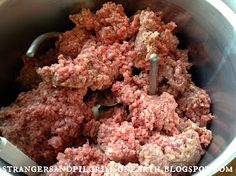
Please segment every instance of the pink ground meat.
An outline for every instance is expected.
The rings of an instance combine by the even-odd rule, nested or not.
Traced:
[[[195,130],[198,134],[200,139],[200,142],[203,148],[207,148],[207,147],[210,143],[212,139],[212,132],[205,127],[199,127],[199,125],[198,125],[189,119],[182,118],[180,121],[180,123],[178,127],[178,129],[182,132],[187,131],[185,130],[191,129]]]
[[[48,68],[48,66],[38,69],[38,72],[41,76],[43,80],[55,86],[59,86],[75,88],[90,88],[93,90],[98,90],[107,88],[111,86],[115,80],[119,75],[119,71],[127,62],[131,62],[135,55],[135,52],[132,51],[132,43],[124,42],[123,44],[115,43],[111,45],[107,46],[103,45],[98,47],[93,41],[89,47],[85,47],[77,57],[73,60],[67,60],[64,56],[60,55],[58,59],[58,64],[54,64]],[[133,64],[129,64],[130,70],[132,65]]]
[[[196,86],[192,81],[189,72],[191,65],[188,58],[188,50],[181,50],[177,48],[179,41],[172,31],[176,28],[176,24],[172,22],[166,23],[162,22],[162,13],[149,10],[138,11],[134,16],[128,17],[124,12],[123,6],[108,2],[99,10],[94,13],[87,9],[82,9],[80,13],[70,15],[70,19],[75,23],[75,27],[61,35],[56,43],[56,48],[48,52],[39,59],[24,58],[24,66],[18,79],[26,89],[34,89],[20,94],[15,102],[8,106],[0,109],[0,131],[5,137],[38,163],[43,165],[66,166],[95,166],[99,167],[106,166],[114,172],[96,173],[47,173],[48,176],[66,175],[97,176],[167,176],[172,175],[161,170],[154,172],[156,166],[159,167],[183,165],[196,165],[212,140],[212,132],[205,127],[213,118],[210,110],[211,100],[206,91]],[[158,84],[158,90],[157,95],[149,95],[149,57],[154,51],[159,57]],[[108,96],[113,96],[119,104],[113,107],[105,109],[97,116],[93,113],[92,109],[98,102],[99,95],[107,90],[111,92]],[[131,173],[127,172],[119,172],[118,168],[135,171]],[[137,172],[143,169],[147,172]]]
[[[150,138],[148,143],[142,146],[139,156],[139,162],[143,165],[147,165],[154,164],[157,166],[162,166],[160,167],[175,165],[179,165],[183,166],[187,165],[196,165],[200,159],[201,156],[203,152],[200,142],[199,136],[197,132],[191,129],[190,129],[178,135],[170,136],[161,135],[158,133],[156,133]]]
[[[41,67],[46,65],[50,65],[57,62],[58,53],[57,49],[49,49],[44,55],[39,57],[40,58],[30,58],[24,55],[22,58],[23,64],[23,66],[18,77],[17,76],[17,81],[20,82],[23,89],[28,90],[35,88],[37,88],[38,84],[42,81],[40,77],[37,73],[36,71],[38,67]]]
[[[135,132],[134,128],[130,122],[124,122],[120,124],[116,123],[111,120],[108,120],[100,126],[98,133],[98,143],[104,151],[110,160],[113,160],[119,162],[123,162],[136,161],[140,147],[139,141],[135,138]]]
[[[66,57],[69,57],[73,59],[79,54],[82,48],[86,41],[92,37],[90,33],[84,29],[83,29],[79,27],[76,27],[71,30],[66,32],[59,36],[59,39],[56,43],[56,47],[58,48],[60,54],[62,54]]]
[[[188,83],[190,76],[187,71],[190,67],[190,63],[188,61],[187,51],[176,49],[179,42],[172,32],[176,25],[172,22],[165,24],[161,21],[161,14],[158,14],[151,11],[141,11],[140,16],[140,27],[135,42],[135,50],[140,54],[135,61],[135,66],[139,68],[145,69],[147,73],[149,66],[149,60],[150,54],[154,52],[158,54],[159,62],[159,76],[158,81],[160,86],[159,93],[165,91],[177,97],[179,93],[183,93]]]
[[[120,106],[116,106],[102,113],[98,120],[94,119],[94,117],[91,117],[87,123],[86,121],[83,127],[83,132],[82,130],[83,135],[92,139],[94,141],[92,142],[97,142],[97,137],[99,129],[101,125],[101,124],[106,123],[112,121],[115,123],[119,123],[119,124],[123,122],[124,121],[128,120],[128,115],[126,111],[124,106],[118,107]]]
[[[58,152],[73,144],[73,140],[75,140],[79,137],[81,126],[85,116],[91,116],[92,114],[91,110],[82,100],[85,93],[83,90],[75,89],[70,89],[60,88],[56,89],[44,83],[40,83],[38,88],[28,92],[20,94],[14,103],[8,107],[0,109],[0,118],[3,122],[2,126],[2,134],[14,144],[15,144],[40,164],[51,164],[55,162],[55,158]]]
[[[164,92],[161,96],[151,96],[146,94],[145,92],[138,89],[137,86],[126,85],[120,82],[118,82],[113,85],[112,91],[116,94],[118,102],[121,102],[125,104],[129,105],[129,109],[132,114],[132,124],[136,127],[142,127],[149,130],[165,131],[168,134],[174,134],[178,133],[176,126],[179,122],[179,117],[175,110],[177,106],[174,97],[169,94]]]
[[[106,166],[108,162],[108,159],[104,153],[98,148],[94,146],[90,146],[89,144],[84,144],[83,146],[76,148],[69,148],[65,149],[64,153],[59,153],[57,157],[58,161],[54,166],[61,168],[68,166],[84,166],[88,171],[89,166],[98,166],[96,167]],[[67,173],[59,172],[49,172],[48,171],[47,176],[60,176],[65,174],[69,176],[90,176],[90,175],[94,176],[98,176],[103,175],[103,173],[99,171],[100,172],[87,172],[86,174],[85,169],[81,171],[80,173],[78,169],[77,172],[71,172]]]
[[[132,36],[136,33],[139,27],[139,20],[138,15],[134,16],[133,22],[128,18],[124,12],[122,5],[117,5],[114,3],[109,2],[105,4],[104,4],[102,8],[95,13],[97,14],[92,14],[90,10],[82,10],[82,12],[78,14],[72,15],[70,17],[75,24],[80,27],[85,28],[90,31],[90,30],[94,30],[98,41],[103,43],[104,44],[111,44],[115,42],[123,41]]]
[[[149,11],[145,10],[140,12],[140,25],[138,33],[135,42],[135,49],[139,52],[141,57],[135,62],[137,67],[139,68],[143,68],[148,71],[149,59],[150,54],[154,52],[157,53],[161,61],[164,60],[165,57],[169,55],[169,51],[173,51],[177,49],[178,39],[172,33],[173,30],[176,26],[176,24],[172,22],[165,24],[161,21],[161,14],[158,14],[152,11]],[[145,59],[142,58],[145,57]]]
[[[185,116],[192,120],[192,121],[197,123],[201,126],[206,126],[207,123],[212,120],[212,116],[210,112],[210,108],[211,100],[209,96],[206,92],[206,91],[197,87],[193,84],[190,84],[187,90],[185,91],[180,99],[178,99],[178,108],[183,114]]]

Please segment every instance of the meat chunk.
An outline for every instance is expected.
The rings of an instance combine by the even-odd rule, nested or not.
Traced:
[[[134,35],[138,30],[139,24],[139,20],[138,15],[134,16],[133,22],[128,18],[124,12],[122,5],[109,2],[105,4],[104,3],[103,7],[94,14],[89,10],[82,10],[82,12],[78,14],[72,15],[70,17],[75,24],[80,27],[86,28],[88,30],[94,30],[96,34],[97,40],[103,43],[104,44],[111,44],[115,42],[121,42]]]
[[[180,120],[180,123],[178,128],[181,132],[191,129],[195,130],[198,134],[200,139],[200,142],[203,148],[206,148],[210,143],[212,139],[212,132],[205,127],[199,127],[199,125],[198,125],[189,119],[186,119],[184,118]]]
[[[124,82],[127,83],[131,83],[135,85],[140,89],[146,92],[147,93],[149,93],[149,74],[143,71],[142,71],[137,75],[132,75],[131,73],[125,76],[127,77],[124,77]]]
[[[118,106],[120,105],[113,107],[108,110],[101,113],[102,114],[99,120],[101,123],[105,123],[106,121],[110,119],[111,120],[116,123],[122,124],[121,123],[124,121],[130,121],[130,118],[125,106],[122,105]]]
[[[177,26],[172,22],[165,24],[161,20],[161,14],[155,13],[152,11],[143,10],[140,14],[140,27],[135,42],[135,49],[139,54],[135,61],[135,67],[142,69],[148,74],[150,55],[153,53],[157,53],[159,60],[158,59],[159,71],[158,75],[159,89],[159,93],[166,92],[170,93],[176,97],[185,90],[188,84],[190,77],[187,70],[189,69],[191,65],[188,61],[187,50],[180,50],[176,48],[179,42],[175,35],[173,33],[174,28]],[[144,87],[144,91],[148,88]]]
[[[183,94],[189,85],[191,76],[190,75],[188,72],[188,68],[190,68],[190,66],[189,62],[185,59],[175,60],[176,59],[169,56],[167,56],[164,60],[164,65],[160,64],[159,68],[159,72],[158,76],[159,76],[158,80],[159,84],[159,92],[161,92],[165,91],[171,94],[172,96],[173,94],[175,98]]]
[[[153,131],[149,131],[149,130],[142,127],[138,127],[134,129],[135,131],[135,137],[139,142],[141,145],[145,144],[148,140],[152,132]]]
[[[36,71],[38,67],[42,67],[46,65],[50,65],[57,62],[58,53],[57,49],[49,49],[43,56],[39,56],[39,58],[33,57],[35,58],[30,58],[24,55],[22,58],[23,64],[23,66],[20,71],[20,75],[17,77],[17,81],[20,82],[21,85],[23,90],[30,90],[34,88],[37,88],[38,84],[42,81],[40,77],[37,73]]]
[[[89,32],[79,27],[76,27],[69,31],[67,31],[59,36],[59,40],[56,42],[56,46],[58,49],[60,54],[62,54],[66,57],[70,57],[72,59],[76,58],[76,57],[80,52],[83,46],[87,40],[93,38]]]
[[[119,124],[123,122],[124,121],[128,120],[128,115],[126,111],[124,106],[116,106],[106,111],[102,112],[100,112],[100,116],[97,120],[92,117],[92,119],[85,123],[83,127],[83,135],[87,137],[90,137],[95,142],[96,142],[99,129],[102,123],[106,123],[108,121],[112,121]]]
[[[58,168],[62,168],[68,166],[72,166],[70,167],[77,166],[78,168],[79,169],[75,169],[74,172],[67,172],[66,175],[71,176],[100,176],[104,174],[101,171],[101,169],[96,171],[94,168],[93,172],[88,172],[89,170],[89,165],[92,168],[106,166],[108,162],[108,159],[100,149],[89,145],[90,144],[85,144],[81,147],[75,148],[66,148],[64,152],[65,153],[59,153],[57,157],[58,161],[54,166]],[[59,172],[49,172],[45,175],[50,176],[59,176],[64,173],[63,172],[63,171]],[[83,170],[82,168],[78,167],[83,167]]]
[[[150,143],[146,143],[146,144],[142,146],[139,155],[139,161],[141,165],[148,166],[152,164],[161,168],[163,168],[169,164],[167,161],[168,158],[167,157],[163,152],[162,148],[157,144]]]
[[[139,160],[141,164],[146,165],[155,164],[158,166],[181,166],[196,165],[200,159],[201,155],[204,153],[200,143],[200,139],[198,134],[195,130],[189,129],[178,135],[170,136],[160,135],[159,133],[155,133],[149,140],[148,144],[145,144],[142,148],[139,156]],[[157,157],[154,156],[159,156]]]
[[[168,134],[174,134],[178,133],[176,126],[179,122],[179,117],[175,110],[177,106],[174,97],[167,93],[163,93],[160,97],[147,95],[144,91],[138,89],[137,86],[133,86],[119,82],[118,82],[111,87],[113,91],[117,96],[117,101],[129,105],[129,109],[132,114],[132,124],[136,127],[142,127],[149,130],[165,131]]]
[[[178,104],[178,108],[182,114],[190,119],[194,122],[199,124],[201,126],[206,126],[208,122],[212,120],[212,116],[210,112],[210,108],[211,100],[209,96],[206,92],[206,91],[200,88],[199,88],[193,84],[190,84],[188,89],[186,90],[182,96],[182,97],[177,100]]]
[[[164,56],[165,57],[168,55],[170,50],[171,51],[176,50],[178,42],[178,39],[172,33],[173,29],[176,27],[175,23],[171,22],[167,24],[164,24],[161,20],[161,14],[158,14],[152,11],[144,10],[140,12],[140,25],[138,33],[135,42],[135,48],[140,54],[140,55],[135,62],[135,66],[139,68],[144,68],[142,69],[148,70],[149,62],[149,58],[152,53],[157,53],[159,57],[160,63],[164,60]]]
[[[38,88],[25,93],[21,93],[13,104],[0,110],[0,118],[3,123],[2,125],[2,133],[5,137],[31,157],[39,164],[51,164],[55,162],[55,158],[58,152],[63,150],[67,147],[72,145],[74,140],[78,138],[80,133],[81,125],[85,116],[91,116],[92,114],[91,109],[82,101],[85,91],[79,89],[53,88],[44,83],[40,83]]]
[[[140,147],[139,141],[135,139],[135,132],[134,128],[131,123],[127,122],[124,122],[120,124],[116,123],[111,120],[108,120],[100,126],[98,134],[98,143],[104,151],[107,156],[111,160],[119,162],[123,162],[136,161]]]
[[[58,64],[54,64],[49,67],[48,66],[38,69],[37,73],[38,72],[44,81],[48,82],[55,86],[59,86],[75,88],[90,88],[93,90],[98,90],[107,88],[111,86],[115,79],[119,76],[119,72],[122,67],[129,65],[130,69],[131,69],[132,64],[130,64],[135,56],[135,52],[132,49],[132,43],[125,42],[122,44],[114,43],[113,45],[105,46],[100,46],[96,47],[96,44],[92,43],[88,44],[89,46],[84,48],[75,60],[68,60],[61,55],[59,58]]]
[[[107,172],[103,175],[106,176],[115,176],[113,175],[120,176],[171,176],[171,174],[169,173],[167,173],[160,169],[154,168],[156,167],[152,164],[148,166],[143,166],[136,163],[128,163],[127,165],[123,165],[119,163],[113,162],[115,161],[110,161],[107,166],[109,172]]]

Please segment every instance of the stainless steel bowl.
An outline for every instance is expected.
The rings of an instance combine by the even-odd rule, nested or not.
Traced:
[[[212,111],[215,117],[210,127],[213,132],[214,137],[212,142],[204,157],[203,157],[199,165],[209,166],[204,170],[194,175],[212,175],[224,166],[236,156],[236,72],[236,15],[225,3],[219,0],[141,0],[137,1],[133,0],[119,0],[115,2],[122,3],[126,9],[128,14],[131,14],[138,9],[143,9],[147,7],[163,10],[165,14],[165,21],[173,20],[179,25],[178,29],[176,33],[183,42],[182,47],[187,44],[190,48],[190,58],[195,64],[192,70],[193,78],[196,84],[206,89],[209,93],[213,101],[212,107]],[[63,31],[71,27],[67,15],[76,12],[82,7],[86,7],[94,9],[100,8],[104,0],[43,0],[26,0],[22,1],[16,0],[0,0],[0,100],[0,105],[6,105],[13,101],[18,92],[17,86],[14,81],[22,64],[19,58],[26,50],[33,38],[44,32],[51,31]]]

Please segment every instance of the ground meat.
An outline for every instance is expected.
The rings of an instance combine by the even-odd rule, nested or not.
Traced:
[[[95,167],[95,166],[99,167],[104,166],[106,166],[108,162],[108,159],[100,149],[96,147],[92,146],[89,145],[89,144],[85,144],[81,147],[75,148],[69,148],[65,149],[64,153],[59,153],[57,157],[58,162],[53,166],[55,166],[59,168],[62,168],[68,166],[85,166],[86,170],[88,170],[89,166]],[[66,173],[66,175],[71,176],[91,176],[89,175],[96,176],[103,175],[103,173],[97,172],[91,173],[87,172],[79,172],[79,170],[76,172],[72,172]],[[49,172],[45,175],[50,176],[60,176],[65,173],[55,172]]]
[[[20,74],[17,78],[17,81],[20,82],[21,85],[24,90],[29,90],[35,88],[37,88],[38,84],[41,82],[41,78],[40,77],[37,73],[36,71],[38,67],[41,67],[46,65],[50,65],[57,62],[58,51],[55,49],[50,49],[44,55],[39,57],[40,58],[30,58],[24,55],[22,58],[23,64],[23,66],[21,70],[20,69]]]
[[[68,60],[61,55],[58,59],[58,64],[54,64],[49,67],[45,67],[41,68],[37,71],[41,76],[43,80],[50,83],[55,86],[59,86],[77,88],[91,88],[92,90],[103,89],[110,87],[114,81],[119,75],[119,70],[123,68],[121,67],[126,64],[130,65],[130,70],[132,65],[132,61],[136,53],[132,49],[132,43],[125,42],[122,44],[115,43],[108,46],[98,46],[97,48],[94,42],[95,46],[91,43],[90,47],[85,47],[77,57],[76,59],[72,60]]]
[[[201,146],[200,141],[199,135],[198,134],[195,130],[189,129],[178,135],[171,136],[167,136],[156,133],[150,138],[148,144],[146,144],[142,147],[139,157],[139,162],[144,165],[155,164],[157,164],[157,166],[175,166],[179,165],[181,166],[196,165],[200,159],[201,155],[204,153]],[[152,144],[157,144],[155,145]],[[157,157],[154,156],[159,156]]]
[[[138,127],[134,129],[135,131],[135,137],[139,142],[141,145],[145,144],[149,138],[151,134],[152,133],[148,130],[142,127]]]
[[[7,107],[0,109],[0,130],[4,136],[32,158],[39,164],[46,165],[54,164],[57,156],[58,161],[54,166],[107,166],[115,172],[97,173],[47,173],[47,175],[89,175],[94,176],[111,175],[126,176],[133,175],[138,176],[171,175],[155,168],[168,166],[187,165],[196,165],[212,138],[211,131],[207,130],[205,126],[212,118],[210,111],[210,99],[206,92],[193,84],[189,70],[191,66],[188,59],[188,51],[177,49],[179,41],[172,31],[176,28],[176,24],[172,22],[166,23],[162,22],[162,13],[149,10],[141,10],[130,18],[125,14],[122,6],[110,2],[103,5],[101,9],[93,13],[87,9],[82,9],[80,13],[71,15],[70,19],[75,23],[76,27],[62,34],[56,44],[56,49],[49,52],[40,60],[24,58],[25,65],[22,70],[19,79],[24,85],[35,89],[20,94],[14,103]],[[158,56],[158,91],[156,95],[149,95],[149,57],[154,51]],[[116,99],[118,104],[113,107],[101,107],[97,116],[94,109],[100,106],[98,97]],[[136,171],[131,173],[117,171],[119,167],[123,169]],[[38,66],[37,72],[41,78],[37,76],[35,71]],[[110,92],[106,96],[105,91]]]
[[[133,162],[137,160],[137,156],[139,151],[140,146],[139,141],[135,139],[135,132],[134,128],[130,122],[124,122],[120,124],[116,123],[111,120],[108,120],[100,126],[98,133],[98,143],[104,151],[110,160],[113,160],[119,162],[123,162],[125,163],[131,161]]]
[[[185,60],[176,60],[173,58],[169,56],[167,56],[164,61],[164,64],[159,66],[159,79],[158,81],[160,86],[159,91],[161,92],[165,91],[175,96],[176,97],[180,94],[181,94],[185,91],[189,84],[191,76],[188,73],[189,63]],[[163,82],[163,80],[166,80],[166,82]]]
[[[99,120],[100,121],[103,123],[108,119],[112,119],[112,121],[116,122],[114,123],[118,123],[120,124],[124,121],[130,121],[130,118],[125,106],[116,106],[112,108],[107,111],[105,111],[102,115]]]
[[[185,131],[189,129],[193,129],[194,130],[198,133],[200,140],[200,142],[203,148],[206,148],[210,143],[212,139],[212,132],[205,127],[200,127],[195,123],[193,122],[189,119],[182,118],[180,121],[179,126],[180,127],[178,127],[181,132]]]
[[[161,147],[159,145],[151,143],[144,144],[141,148],[139,155],[139,160],[140,164],[144,165],[145,166],[149,166],[150,164],[154,164],[155,166],[159,166],[161,168],[165,168],[163,167],[168,166],[167,157],[163,152]]]
[[[160,64],[169,53],[169,51],[173,51],[176,50],[178,43],[178,39],[172,33],[173,30],[176,26],[176,24],[172,22],[165,24],[161,21],[161,14],[156,13],[152,11],[149,11],[145,10],[140,12],[140,27],[135,42],[135,48],[140,54],[140,55],[135,62],[135,66],[139,68],[143,68],[148,71],[149,62],[149,58],[151,53],[157,53],[160,61],[159,60]]]
[[[177,38],[173,35],[172,30],[176,27],[175,23],[171,22],[165,25],[161,20],[161,14],[158,14],[151,11],[141,11],[140,18],[140,27],[135,42],[135,48],[137,52],[141,53],[135,61],[135,66],[139,68],[144,69],[148,74],[150,55],[153,53],[157,53],[159,60],[158,62],[159,66],[158,78],[159,86],[159,95],[162,92],[167,92],[177,97],[179,93],[183,93],[188,84],[188,80],[191,78],[187,71],[191,65],[188,61],[187,50],[180,50],[176,48],[179,42]],[[145,91],[148,88],[144,87]]]
[[[71,30],[66,32],[59,36],[59,39],[56,43],[56,47],[58,48],[60,54],[62,54],[66,57],[70,57],[72,59],[76,58],[76,57],[80,52],[83,46],[88,39],[92,38],[91,34],[87,31],[86,30],[79,27],[76,27]]]
[[[100,112],[101,115],[100,115],[99,119],[94,119],[94,117],[84,124],[83,129],[83,135],[87,137],[92,138],[93,142],[96,142],[97,138],[97,136],[100,126],[102,123],[106,123],[108,121],[112,121],[119,124],[123,122],[124,121],[128,120],[128,115],[126,111],[124,106],[116,106],[114,107],[109,109],[104,111],[105,112]]]
[[[130,76],[128,80],[127,78],[123,81],[129,83],[130,83],[130,82],[138,86],[138,88],[143,90],[147,93],[149,93],[149,74],[142,71],[139,75]]]
[[[96,120],[93,118],[91,120],[84,124],[83,129],[83,135],[91,138],[95,138],[96,140],[97,136],[98,130],[101,124],[100,121]]]
[[[143,166],[136,163],[128,163],[127,165],[123,165],[119,163],[113,162],[115,161],[110,161],[107,166],[107,167],[109,171],[104,174],[104,176],[141,176],[169,176],[172,174],[167,173],[160,169],[158,171],[153,164],[152,164],[148,166]]]
[[[85,103],[83,103],[82,98],[85,93],[84,90],[60,88],[55,89],[44,83],[40,83],[38,88],[28,92],[20,94],[14,103],[8,107],[0,109],[0,119],[3,119],[2,130],[2,134],[14,144],[16,145],[35,160],[39,164],[51,164],[55,162],[55,158],[58,152],[63,150],[67,147],[72,145],[74,140],[78,139],[81,127],[79,125],[83,122],[84,116],[91,116],[92,114],[91,109],[87,107]]]
[[[90,10],[82,10],[82,12],[78,14],[72,15],[69,17],[71,18],[73,22],[75,22],[77,26],[86,28],[88,30],[94,30],[96,34],[97,40],[103,43],[104,44],[111,44],[115,42],[123,41],[132,36],[137,32],[139,25],[139,19],[138,15],[134,16],[134,18],[132,22],[130,20],[126,15],[122,6],[111,2],[107,2],[109,3],[104,4],[102,8],[95,13],[97,14],[92,14]]]
[[[201,126],[206,126],[208,122],[212,120],[212,116],[210,112],[210,108],[211,100],[205,90],[199,88],[193,84],[190,84],[188,88],[178,100],[177,102],[179,111],[185,116],[192,120],[192,121],[197,123]]]
[[[165,131],[168,134],[174,134],[178,133],[176,126],[179,122],[179,117],[175,110],[177,106],[174,97],[167,93],[164,93],[160,96],[151,96],[146,94],[145,92],[138,89],[137,86],[126,85],[120,82],[116,82],[118,83],[113,84],[112,90],[117,96],[117,101],[129,105],[129,109],[132,114],[132,122],[135,127],[142,127],[149,130]]]

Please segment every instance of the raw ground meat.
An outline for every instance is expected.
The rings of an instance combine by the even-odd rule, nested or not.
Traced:
[[[86,9],[82,10],[82,12],[78,14],[72,15],[71,14],[70,18],[76,25],[80,27],[85,28],[90,31],[93,30],[95,31],[97,40],[102,43],[105,44],[111,44],[115,42],[121,42],[134,35],[137,31],[139,27],[139,19],[138,15],[134,16],[133,21],[132,21],[128,18],[124,12],[122,5],[117,5],[114,3],[109,2],[105,4],[104,4],[102,8],[95,13],[97,14],[92,14],[91,10]]]
[[[108,159],[104,153],[98,148],[94,146],[90,146],[89,144],[84,144],[83,146],[76,148],[69,148],[65,149],[64,153],[59,153],[57,157],[58,161],[54,166],[60,168],[62,168],[68,166],[84,166],[88,171],[89,166],[95,167],[95,166],[99,167],[104,166],[106,166],[108,162]],[[92,175],[93,176],[98,176],[103,175],[103,173],[97,172],[91,173],[87,172],[80,172],[78,171],[76,172],[63,173],[59,172],[49,172],[45,175],[50,176],[60,176],[65,174],[68,176],[88,176]]]
[[[92,38],[90,32],[86,31],[86,30],[79,27],[76,27],[69,31],[67,31],[59,36],[59,40],[56,42],[56,46],[58,49],[60,54],[62,54],[66,57],[71,57],[69,58],[74,59],[80,52],[83,46],[88,39]]]
[[[158,53],[159,63],[158,81],[160,86],[159,90],[159,94],[164,91],[169,93],[177,97],[179,93],[183,93],[187,86],[190,76],[187,71],[191,65],[188,61],[187,50],[180,50],[176,48],[179,42],[172,32],[175,28],[176,24],[172,22],[165,24],[161,21],[161,13],[155,13],[152,11],[141,11],[140,16],[140,27],[135,42],[135,50],[139,53],[139,57],[135,60],[135,66],[148,72],[149,68],[149,58],[152,53]]]
[[[22,58],[23,64],[23,66],[17,79],[17,81],[21,83],[22,88],[25,90],[29,90],[35,88],[37,88],[38,84],[42,81],[40,77],[37,73],[36,71],[38,67],[41,67],[46,65],[50,65],[54,63],[56,63],[57,59],[58,53],[57,49],[51,49],[47,51],[46,54],[38,58],[30,58],[24,55]]]
[[[54,64],[48,68],[48,66],[41,68],[37,71],[44,81],[48,82],[55,86],[59,86],[75,88],[90,88],[93,90],[99,90],[107,88],[111,86],[119,75],[119,70],[124,71],[123,65],[128,64],[131,70],[132,63],[135,53],[132,49],[132,43],[125,42],[121,44],[117,43],[107,46],[104,45],[100,46],[96,46],[97,43],[91,42],[89,47],[84,47],[79,55],[73,60],[67,60],[64,56],[60,55],[58,59],[58,64]]]
[[[82,132],[84,136],[89,137],[93,142],[97,143],[97,137],[99,129],[101,124],[106,123],[112,121],[115,123],[119,123],[119,124],[123,122],[124,121],[128,120],[128,115],[126,111],[124,106],[115,106],[103,112],[101,112],[99,119],[94,119],[94,117],[92,117],[89,121],[84,123],[83,130]]]
[[[135,132],[134,128],[130,122],[126,122],[126,121],[120,124],[116,123],[112,120],[107,120],[105,123],[101,124],[101,125],[98,132],[98,143],[104,151],[107,156],[111,160],[119,162],[126,163],[130,161],[137,161],[137,158],[140,147],[139,141],[135,138]]]
[[[174,97],[169,94],[164,92],[161,96],[152,96],[148,95],[143,91],[137,88],[137,86],[127,85],[120,82],[116,82],[118,83],[113,84],[112,90],[117,97],[117,101],[129,105],[129,109],[132,115],[132,123],[134,127],[143,127],[144,129],[151,130],[164,131],[168,134],[174,134],[178,133],[176,126],[179,122],[179,117],[175,110],[177,106]]]
[[[159,133],[155,133],[149,140],[148,143],[142,146],[139,156],[139,162],[143,165],[147,166],[151,164],[153,164],[162,168],[166,166],[175,166],[179,165],[181,166],[196,165],[200,159],[201,156],[203,152],[203,150],[201,146],[199,136],[197,132],[191,129],[189,129],[178,135],[171,136],[160,135]]]
[[[73,144],[73,140],[75,140],[79,137],[81,126],[83,122],[84,116],[91,116],[92,114],[91,109],[82,101],[85,91],[78,89],[58,88],[56,89],[45,83],[40,83],[39,87],[31,91],[21,93],[13,104],[8,107],[2,108],[0,110],[1,127],[2,134],[14,144],[16,145],[34,159],[37,163],[47,165],[53,163],[58,152],[63,150]]]
[[[178,99],[178,108],[183,114],[185,116],[192,120],[192,121],[197,123],[201,126],[206,126],[208,122],[212,120],[213,117],[212,116],[210,112],[211,99],[210,98],[206,91],[197,87],[193,84],[190,84],[186,91],[185,91],[180,99]]]
[[[48,176],[66,175],[101,176],[115,175],[120,176],[168,176],[173,174],[162,171],[154,172],[156,167],[184,165],[196,165],[212,140],[212,132],[205,127],[210,123],[212,116],[210,110],[211,100],[206,91],[196,86],[192,81],[189,72],[191,65],[188,58],[188,50],[177,49],[179,42],[173,31],[177,27],[174,22],[164,23],[162,19],[162,13],[149,10],[141,10],[129,18],[124,12],[123,6],[108,2],[99,10],[94,13],[87,9],[82,9],[80,13],[69,16],[76,26],[72,29],[60,35],[55,48],[39,58],[23,58],[24,66],[18,79],[22,84],[24,88],[33,90],[19,94],[15,102],[8,106],[0,109],[0,132],[9,140],[38,163],[43,165],[66,166],[88,166],[107,167],[115,172],[97,173],[47,173]],[[158,91],[156,95],[149,95],[149,57],[154,51],[158,56]],[[113,107],[105,108],[96,116],[93,110],[98,103],[98,99],[106,90],[110,90],[112,96],[120,103]],[[144,170],[147,172],[119,172],[118,168],[136,171]]]
[[[178,128],[181,132],[191,129],[195,130],[199,135],[200,141],[201,144],[203,148],[207,148],[207,147],[210,143],[212,139],[212,132],[205,127],[200,127],[195,123],[189,119],[182,118],[180,121]]]

